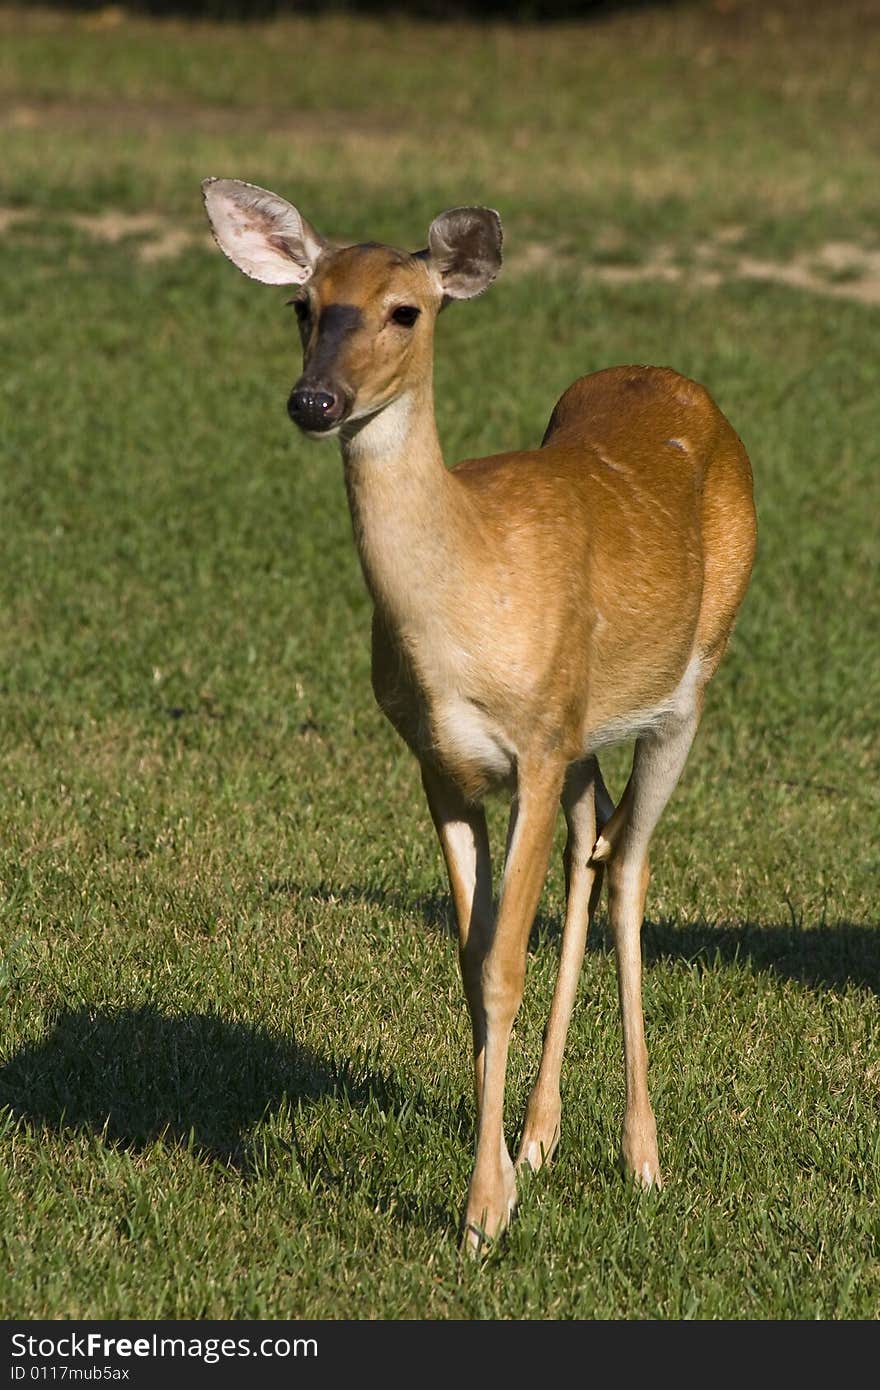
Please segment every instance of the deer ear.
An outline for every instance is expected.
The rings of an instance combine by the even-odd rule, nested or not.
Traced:
[[[318,260],[328,245],[293,206],[272,192],[239,180],[208,178],[202,184],[205,207],[217,245],[234,264],[248,276],[268,284],[303,284],[311,277]]]
[[[431,225],[428,235],[428,255],[431,263],[439,275],[446,299],[469,299],[483,292],[496,278],[502,263],[502,226],[498,212],[484,207],[458,207],[442,213]]]

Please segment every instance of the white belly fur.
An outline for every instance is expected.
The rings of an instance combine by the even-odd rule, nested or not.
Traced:
[[[454,766],[467,766],[482,775],[489,782],[505,781],[515,769],[517,752],[498,723],[483,709],[464,696],[449,696],[435,707],[432,718],[433,741],[442,759]],[[584,756],[604,746],[639,736],[671,719],[684,719],[692,714],[699,683],[701,664],[699,657],[693,657],[689,663],[680,681],[667,698],[653,706],[633,711],[584,733]]]
[[[591,753],[602,747],[636,737],[660,726],[671,718],[676,720],[688,718],[693,712],[702,664],[699,657],[695,656],[691,660],[678,684],[666,699],[653,706],[638,710],[608,721],[596,729],[586,731],[584,737],[584,754]]]

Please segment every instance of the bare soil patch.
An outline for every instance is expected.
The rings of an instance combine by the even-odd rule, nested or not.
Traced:
[[[692,257],[686,259],[673,247],[660,245],[650,257],[636,264],[607,262],[578,267],[571,255],[560,255],[551,243],[531,242],[509,256],[505,266],[517,272],[551,272],[564,266],[566,273],[578,273],[582,280],[614,284],[628,284],[648,281],[679,282],[710,289],[732,280],[760,280],[786,285],[815,294],[856,301],[865,304],[880,304],[880,252],[850,242],[834,241],[784,260],[765,259],[737,250],[737,243],[744,239],[746,228],[721,226],[712,237],[698,246]]]
[[[650,281],[681,283],[711,289],[731,280],[756,280],[787,285],[809,293],[880,306],[880,249],[870,249],[851,242],[833,241],[783,260],[760,257],[737,249],[747,229],[739,227],[719,227],[712,237],[700,244],[688,259],[672,246],[659,246],[651,256],[637,263],[614,264],[614,260],[584,264],[545,241],[526,242],[506,258],[505,269],[513,273],[577,274],[583,281],[622,285]],[[210,232],[196,224],[182,225],[157,212],[130,213],[109,208],[95,214],[64,214],[62,219],[99,241],[115,244],[131,236],[139,241],[133,253],[141,262],[154,263],[179,255],[193,246],[212,247]],[[31,208],[0,208],[0,236],[14,235],[40,216]]]

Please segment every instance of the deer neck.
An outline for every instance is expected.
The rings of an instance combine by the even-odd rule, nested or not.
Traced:
[[[427,383],[405,394],[368,420],[343,434],[342,448],[346,483],[355,539],[367,586],[387,625],[404,638],[420,638],[461,574],[462,554],[469,522],[462,490],[445,466],[436,427],[431,384]]]

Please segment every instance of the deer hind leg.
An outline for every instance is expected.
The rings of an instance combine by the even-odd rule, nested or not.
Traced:
[[[482,1102],[479,1116],[476,1156],[465,1213],[465,1243],[470,1252],[475,1253],[507,1227],[516,1203],[516,1177],[503,1134],[503,1110],[508,1049],[512,1026],[522,998],[528,936],[546,874],[552,843],[557,804],[563,778],[563,768],[548,768],[546,763],[519,767],[515,817],[506,860],[494,933],[481,970],[482,1004],[485,1020],[485,1053]]]
[[[481,977],[483,962],[492,937],[493,920],[491,858],[485,814],[482,807],[468,803],[453,783],[435,771],[422,767],[422,778],[431,813],[444,855],[457,919],[460,968],[472,1025],[475,1091],[478,1114],[481,1107],[485,1042],[485,1017],[482,1000]]]
[[[637,739],[632,772],[622,803],[627,808],[612,843],[601,835],[597,843],[597,857],[608,860],[609,918],[615,947],[623,1042],[625,1082],[625,1108],[621,1144],[621,1163],[642,1187],[661,1186],[655,1123],[647,1084],[647,1062],[641,988],[641,931],[649,876],[648,847],[653,830],[683,770],[699,720],[699,699],[692,711]]]
[[[595,758],[568,767],[561,800],[568,832],[563,858],[566,888],[566,912],[558,974],[537,1078],[529,1099],[516,1166],[528,1165],[534,1172],[551,1160],[558,1144],[561,1126],[560,1076],[565,1045],[581,972],[588,931],[601,892],[603,869],[591,861],[598,828],[610,818],[613,808]]]

